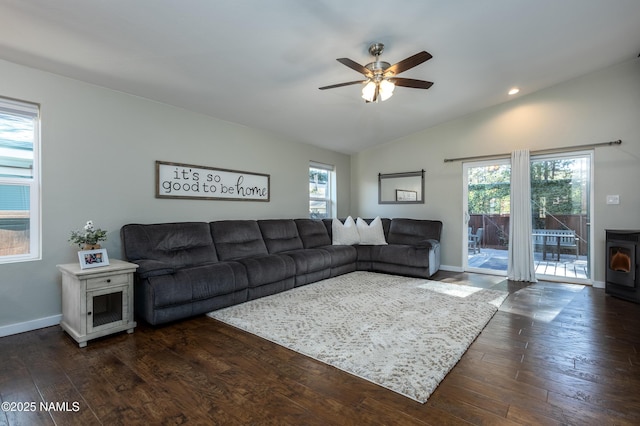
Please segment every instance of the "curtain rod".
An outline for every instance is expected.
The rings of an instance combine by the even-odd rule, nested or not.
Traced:
[[[591,144],[573,146],[544,150],[532,151],[531,154],[538,155],[556,153],[572,151],[578,149],[585,149],[605,146],[622,145],[622,140],[613,141]],[[453,158],[449,159],[445,158],[444,161],[446,163],[451,162],[464,161],[488,159],[508,158],[511,154],[495,154],[491,155],[476,156]]]

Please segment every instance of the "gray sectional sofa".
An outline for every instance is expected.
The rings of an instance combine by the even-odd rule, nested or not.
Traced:
[[[443,223],[439,221],[407,219],[381,219],[386,245],[334,245],[332,237],[332,220],[296,219],[279,219],[275,220],[234,220],[149,224],[127,224],[121,230],[124,253],[128,261],[138,264],[134,294],[136,316],[153,325],[161,324],[201,314],[357,270],[370,271],[429,278],[438,270],[440,265],[440,237]]]

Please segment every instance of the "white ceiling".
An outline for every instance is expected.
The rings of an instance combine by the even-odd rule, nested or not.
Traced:
[[[393,140],[495,104],[508,101],[507,90],[513,86],[521,87],[521,96],[590,72],[637,57],[640,52],[640,0],[629,0],[270,0],[1,0],[0,5],[0,58],[199,112],[228,121],[272,132],[293,140],[351,153]],[[371,60],[366,48],[374,41],[386,44],[382,59],[393,64],[424,49],[434,58],[400,75],[435,82],[430,90],[397,88],[392,98],[379,104],[364,104],[358,84],[320,92],[320,86],[360,79],[361,75],[337,62],[336,58],[347,57],[363,65]]]

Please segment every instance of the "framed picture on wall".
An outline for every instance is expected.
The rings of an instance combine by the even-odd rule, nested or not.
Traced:
[[[397,189],[396,192],[396,201],[403,202],[413,202],[417,201],[417,191],[407,190],[401,190]]]
[[[179,163],[156,161],[156,198],[219,200],[234,201],[253,201],[270,202],[270,175],[259,173],[192,165]]]
[[[425,182],[425,169],[419,171],[394,173],[378,174],[378,204],[424,204]]]

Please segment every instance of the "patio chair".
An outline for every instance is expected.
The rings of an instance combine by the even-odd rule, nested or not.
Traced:
[[[479,227],[474,235],[469,227],[468,244],[469,250],[472,250],[472,254],[476,254],[476,250],[479,254],[480,253],[482,238],[484,229]]]

